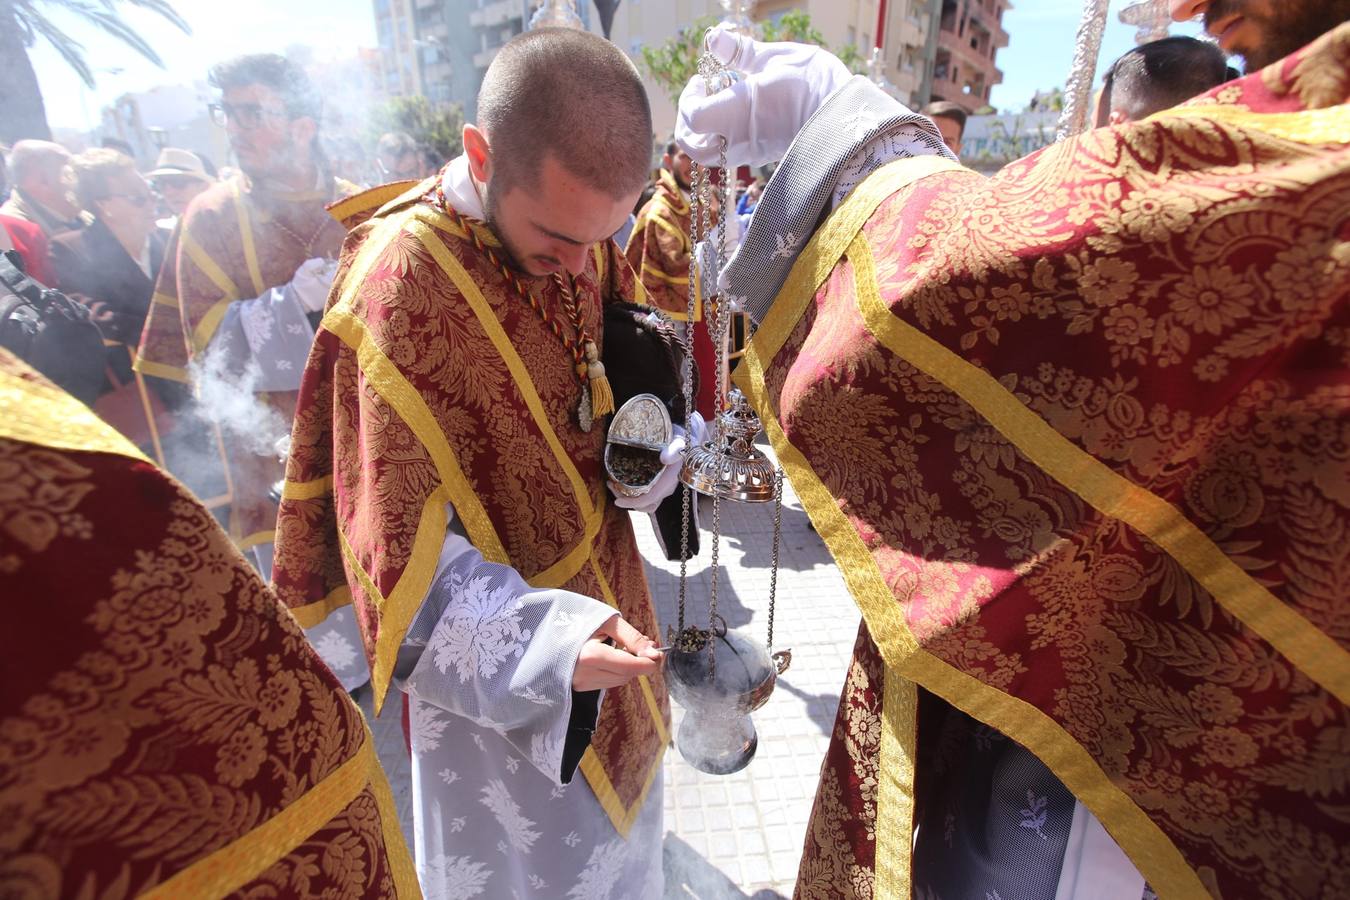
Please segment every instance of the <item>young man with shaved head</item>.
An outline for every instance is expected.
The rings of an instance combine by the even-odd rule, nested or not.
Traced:
[[[463,129],[465,151],[432,180],[374,190],[352,209],[353,226],[302,385],[279,521],[275,583],[306,626],[349,604],[355,608],[372,668],[377,709],[393,684],[409,696],[416,854],[422,885],[430,897],[661,897],[661,756],[668,739],[668,702],[653,641],[657,626],[627,514],[607,494],[602,462],[608,384],[599,361],[603,303],[633,298],[634,276],[610,238],[631,210],[647,178],[652,122],[638,71],[615,46],[584,32],[543,28],[515,38],[497,54],[480,89],[478,122]]]

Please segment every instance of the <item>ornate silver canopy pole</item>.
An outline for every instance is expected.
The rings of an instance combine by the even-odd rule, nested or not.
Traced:
[[[1058,126],[1056,140],[1063,140],[1078,134],[1085,130],[1091,106],[1093,83],[1108,13],[1108,0],[1085,0],[1076,42],[1071,72],[1065,89],[1063,109]]]
[[[528,30],[544,27],[563,27],[584,30],[584,25],[576,9],[575,0],[544,0],[536,11],[531,17],[528,26]]]
[[[1168,37],[1171,21],[1171,17],[1168,0],[1139,0],[1124,8],[1119,14],[1119,19],[1123,24],[1135,26],[1138,30],[1136,36],[1136,44],[1142,44]]]

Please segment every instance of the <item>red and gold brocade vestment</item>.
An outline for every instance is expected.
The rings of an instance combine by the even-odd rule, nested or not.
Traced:
[[[302,385],[278,527],[275,581],[280,595],[307,627],[348,602],[354,606],[371,665],[378,709],[389,687],[395,656],[432,583],[447,527],[447,503],[484,561],[511,566],[534,588],[560,588],[607,602],[645,635],[659,633],[627,512],[611,503],[602,466],[604,428],[583,432],[575,419],[581,389],[570,356],[547,326],[455,222],[423,200],[429,182],[390,202],[352,231]],[[608,691],[581,771],[619,834],[627,834],[655,777],[668,739],[668,699],[660,675]],[[633,296],[632,274],[616,245],[597,245],[575,282],[586,328],[602,344],[602,303]],[[546,309],[560,305],[557,285],[550,279],[524,279]],[[485,225],[465,218],[489,247],[501,244]]]
[[[354,185],[334,178],[327,190],[285,193],[257,189],[241,177],[215,185],[194,200],[171,240],[146,322],[134,368],[143,374],[191,383],[189,364],[204,354],[233,301],[256,298],[270,288],[290,282],[303,261],[314,256],[337,256],[344,230],[324,208],[334,198],[354,191]],[[243,549],[272,541],[278,507],[268,496],[271,485],[282,477],[283,469],[275,454],[259,455],[227,425],[220,434],[230,483],[230,534]],[[256,398],[281,424],[281,438],[295,413],[294,392],[259,393]]]
[[[875,173],[824,223],[793,269],[738,371],[797,490],[865,615],[807,836],[798,897],[910,897],[913,829],[926,772],[914,766],[923,733],[920,688],[1026,746],[1096,815],[1161,897],[1327,897],[1350,895],[1350,151],[1350,25],[1285,61],[1144,122],[1091,132],[1016,162],[989,180],[936,158],[902,159]]]
[[[0,810],[0,895],[7,897],[343,897],[417,898],[420,894],[393,800],[360,712],[310,647],[303,633],[201,504],[88,409],[0,349],[0,571],[8,598],[23,611],[0,636]]]
[[[628,262],[638,277],[642,290],[636,301],[661,310],[674,321],[687,322],[692,249],[691,202],[668,169],[662,169],[658,176],[655,193],[639,212],[625,251]],[[691,344],[699,375],[696,407],[706,419],[715,413],[716,356],[713,342],[703,315],[703,298],[700,290],[695,299]]]
[[[626,258],[639,279],[646,294],[645,303],[661,310],[674,320],[683,321],[688,318],[688,300],[691,248],[691,209],[689,199],[678,185],[670,171],[663,169],[659,173],[654,194],[639,212],[625,251]],[[701,319],[701,297],[696,304],[695,319]]]

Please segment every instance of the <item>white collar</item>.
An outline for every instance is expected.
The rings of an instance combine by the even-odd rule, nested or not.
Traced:
[[[448,202],[462,215],[481,220],[486,220],[484,209],[477,185],[472,176],[466,154],[462,154],[453,160],[446,169],[442,182],[442,189]]]

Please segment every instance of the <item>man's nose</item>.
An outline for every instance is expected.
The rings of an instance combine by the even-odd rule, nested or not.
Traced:
[[[579,275],[584,271],[591,248],[586,246],[575,248],[570,247],[565,250],[559,250],[558,257],[567,271],[574,275]]]
[[[1184,21],[1193,19],[1203,15],[1209,5],[1209,0],[1169,0],[1170,12],[1174,21]]]

